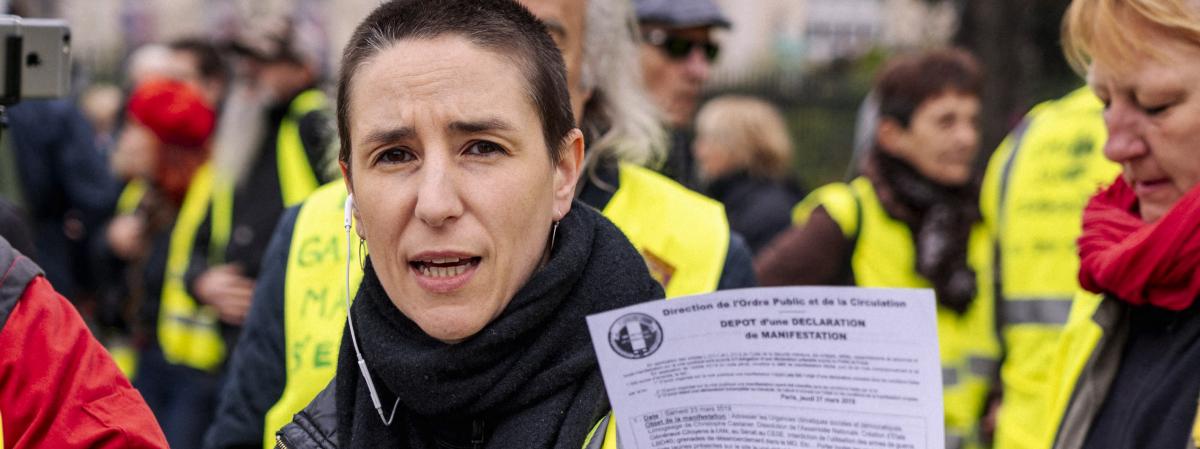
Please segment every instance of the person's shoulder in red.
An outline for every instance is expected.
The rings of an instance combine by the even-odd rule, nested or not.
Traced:
[[[106,351],[92,335],[73,306],[53,289],[51,285],[40,273],[24,281],[13,275],[24,264],[25,271],[37,267],[0,240],[0,310],[0,332],[0,415],[3,449],[42,448],[168,448],[166,440],[156,420],[141,396],[121,373]],[[21,292],[13,304],[13,292]]]

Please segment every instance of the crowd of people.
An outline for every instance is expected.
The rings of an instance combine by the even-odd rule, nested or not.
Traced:
[[[0,448],[61,447],[247,448],[251,447],[618,448],[610,408],[584,320],[587,315],[647,301],[758,286],[823,285],[930,289],[935,292],[947,449],[1171,448],[1200,446],[1200,320],[1200,152],[1200,5],[1191,0],[1073,0],[1063,20],[1063,52],[1088,85],[1031,109],[979,171],[983,66],[965,49],[937,48],[896,54],[879,70],[873,86],[863,148],[848,180],[812,189],[791,177],[793,148],[784,116],[766,99],[729,94],[702,101],[713,62],[721,55],[716,31],[735,26],[712,0],[394,0],[383,3],[358,25],[342,53],[337,74],[325,73],[320,48],[289,20],[265,21],[225,42],[196,37],[143,46],[129,56],[124,87],[92,90],[74,99],[26,102],[6,109],[10,146],[0,158],[0,337]]]

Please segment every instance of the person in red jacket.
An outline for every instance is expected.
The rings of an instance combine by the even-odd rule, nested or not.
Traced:
[[[0,449],[51,448],[168,448],[165,437],[143,399],[122,374],[103,347],[92,335],[70,302],[55,291],[39,267],[0,237]]]

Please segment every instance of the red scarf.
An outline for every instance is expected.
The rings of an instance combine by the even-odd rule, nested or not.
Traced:
[[[1136,193],[1119,177],[1111,186],[1095,195],[1086,206],[1083,216],[1083,232],[1078,242],[1081,263],[1079,280],[1084,289],[1096,293],[1108,293],[1134,305],[1148,304],[1177,312],[1189,307],[1200,293],[1200,187],[1193,188],[1156,222],[1147,224],[1139,217]]]

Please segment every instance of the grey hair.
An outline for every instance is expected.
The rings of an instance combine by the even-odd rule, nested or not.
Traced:
[[[658,111],[643,88],[637,45],[640,41],[637,22],[630,0],[587,0],[584,41],[580,83],[584,89],[594,92],[584,108],[580,123],[589,143],[587,160],[589,165],[600,158],[610,155],[621,161],[655,168],[665,160],[667,136]]]

